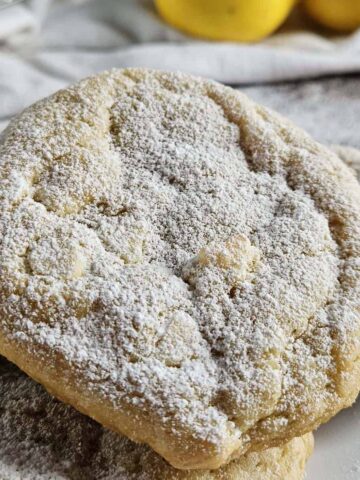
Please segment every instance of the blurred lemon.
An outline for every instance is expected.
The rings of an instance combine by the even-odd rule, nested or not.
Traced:
[[[174,27],[196,36],[217,40],[240,41],[256,41],[268,35],[278,28],[290,12],[296,0],[155,0],[158,9],[163,18]]]
[[[307,11],[314,19],[323,25],[338,30],[345,31],[352,30],[360,26],[360,0],[305,0],[304,4]]]

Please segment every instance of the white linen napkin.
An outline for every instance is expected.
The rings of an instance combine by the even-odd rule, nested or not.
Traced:
[[[0,0],[0,42],[16,46],[29,41],[36,32],[40,29],[41,23],[47,12],[51,0]]]
[[[115,66],[143,66],[188,72],[210,77],[223,82],[239,84],[298,79],[328,74],[339,74],[360,71],[360,30],[351,35],[343,37],[330,37],[311,30],[315,26],[301,13],[294,14],[278,33],[260,43],[250,44],[212,42],[198,41],[179,32],[166,25],[156,13],[153,0],[92,0],[77,8],[62,4],[55,5],[44,27],[44,47],[40,55],[42,67],[56,68],[57,63],[68,78],[78,78],[83,68],[87,73]],[[69,54],[67,62],[65,54]]]
[[[29,51],[29,42],[25,42],[25,49],[16,52],[0,51],[0,122],[7,119],[38,98],[86,75],[114,67],[133,67],[138,66],[182,71],[212,78],[223,82],[237,85],[301,79],[333,74],[340,74],[360,71],[360,30],[346,37],[328,37],[312,30],[313,26],[300,15],[294,15],[276,35],[256,44],[242,44],[198,41],[184,35],[165,24],[156,13],[152,0],[54,0],[45,18],[44,12],[49,0],[30,0],[17,7],[28,8],[37,26],[42,23],[41,34],[38,38],[38,47]],[[0,10],[0,38],[5,25],[10,26],[9,20],[3,20],[10,9]]]
[[[37,19],[33,14],[30,9],[23,5],[15,4],[16,5],[6,6],[0,10],[0,41],[9,41],[9,39],[13,38],[13,35],[21,33],[22,35],[24,32],[28,33],[32,32],[36,27],[37,23]]]

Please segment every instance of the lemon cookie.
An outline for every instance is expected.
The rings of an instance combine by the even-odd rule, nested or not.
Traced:
[[[134,69],[113,71],[89,78],[30,107],[10,124],[2,138],[0,174],[0,352],[58,397],[104,425],[139,442],[146,443],[176,467],[184,469],[215,469],[238,455],[283,444],[310,431],[353,402],[358,393],[360,381],[360,321],[359,314],[360,188],[350,170],[331,152],[289,122],[259,106],[240,93],[215,83],[182,75]]]
[[[10,480],[43,480],[47,479],[90,480],[237,480],[300,480],[304,478],[305,463],[313,448],[313,439],[311,434],[294,439],[284,446],[260,452],[249,453],[216,471],[179,471],[172,467],[148,447],[140,444],[135,444],[127,438],[108,431],[92,420],[82,415],[72,408],[57,401],[46,393],[41,386],[33,381],[4,359],[0,359],[0,478]]]

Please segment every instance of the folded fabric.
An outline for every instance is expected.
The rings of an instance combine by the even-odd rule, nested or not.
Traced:
[[[299,14],[294,14],[277,34],[258,44],[240,44],[199,41],[186,36],[166,25],[156,13],[152,0],[77,0],[67,1],[61,0],[53,3],[43,22],[41,34],[37,41],[37,47],[10,53],[0,52],[0,110],[3,116],[0,121],[4,122],[25,106],[63,86],[84,76],[109,68],[139,66],[169,70],[178,70],[215,79],[222,82],[239,85],[301,79],[331,74],[340,74],[360,71],[360,31],[343,38],[331,38],[312,32],[306,20]],[[49,0],[32,0],[31,6],[38,23],[44,12],[44,6]],[[5,13],[10,8],[0,12],[0,22]],[[5,28],[0,23],[0,37]]]
[[[297,10],[277,34],[258,44],[238,44],[198,41],[182,34],[164,23],[156,13],[153,0],[93,0],[75,8],[66,4],[54,6],[45,24],[41,57],[42,65],[61,63],[67,75],[79,76],[77,70],[73,71],[72,66],[80,64],[82,68],[88,64],[88,70],[99,70],[113,66],[143,66],[184,71],[210,77],[226,83],[238,84],[296,79],[335,73],[360,71],[360,31],[346,37],[326,37],[312,31],[313,25]],[[65,58],[67,53],[71,53],[67,64]],[[99,55],[100,51],[106,55]]]
[[[30,9],[25,6],[16,4],[7,6],[6,5],[0,10],[0,41],[5,41],[17,34],[31,33],[36,27],[37,23],[37,19]],[[0,4],[0,8],[4,6]]]

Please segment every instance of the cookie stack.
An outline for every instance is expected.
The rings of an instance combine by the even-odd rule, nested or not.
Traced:
[[[337,154],[320,145],[295,126],[228,87],[184,75],[133,69],[111,71],[85,80],[30,107],[7,127],[0,148],[0,352],[56,397],[116,433],[111,433],[48,395],[5,361],[0,386],[7,457],[6,468],[20,470],[30,457],[38,459],[29,479],[45,478],[146,480],[177,479],[301,479],[312,444],[311,431],[354,402],[360,387],[360,318],[359,314],[360,188],[352,171],[346,167]],[[31,446],[24,460],[12,447],[24,437]]]

